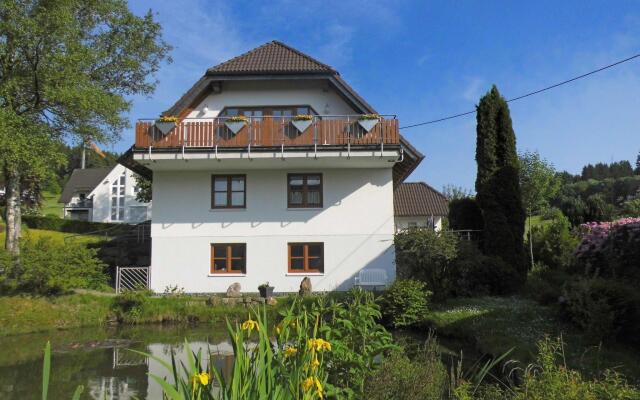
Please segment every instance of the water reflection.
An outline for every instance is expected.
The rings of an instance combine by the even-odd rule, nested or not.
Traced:
[[[225,375],[230,374],[233,366],[233,348],[225,337],[227,331],[221,326],[192,327],[188,328],[148,326],[148,327],[111,330],[79,330],[53,334],[25,335],[0,339],[0,399],[40,399],[42,361],[42,349],[46,340],[51,340],[53,349],[51,382],[49,392],[49,399],[69,399],[78,385],[85,385],[82,399],[162,399],[161,387],[147,374],[161,376],[172,382],[172,376],[159,361],[127,350],[132,349],[141,351],[170,363],[172,350],[177,364],[183,363],[187,365],[187,350],[183,339],[188,338],[192,351],[201,352],[203,365],[211,361]]]

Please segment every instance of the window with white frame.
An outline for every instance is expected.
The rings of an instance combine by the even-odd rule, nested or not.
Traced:
[[[111,221],[124,221],[124,214],[125,210],[124,206],[125,200],[125,194],[126,172],[119,177],[115,179],[111,186]]]

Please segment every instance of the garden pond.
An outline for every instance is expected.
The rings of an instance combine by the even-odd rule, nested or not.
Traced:
[[[162,398],[160,387],[148,374],[170,378],[170,374],[154,357],[170,362],[172,348],[177,360],[186,363],[185,339],[189,341],[192,351],[202,350],[205,360],[208,348],[215,364],[226,375],[233,367],[233,351],[224,325],[154,325],[85,328],[0,337],[0,399],[17,400],[41,399],[42,366],[43,350],[47,341],[51,341],[52,349],[51,374],[49,392],[49,399],[70,399],[77,386],[84,385],[83,399],[153,399]],[[446,343],[449,348],[457,348],[453,353],[443,347],[443,358],[455,357],[459,344]],[[402,335],[400,341],[418,343],[425,339],[409,335]],[[148,357],[129,350],[136,350],[154,356]]]

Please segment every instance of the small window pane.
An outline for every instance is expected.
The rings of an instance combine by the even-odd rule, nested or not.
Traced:
[[[308,261],[308,268],[311,270],[321,270],[322,268],[322,259],[320,258],[310,258]]]
[[[231,262],[231,270],[235,272],[244,272],[244,259],[232,259]]]
[[[303,193],[301,192],[297,192],[294,191],[290,192],[290,203],[295,205],[304,203],[303,202]]]
[[[124,210],[122,207],[119,211],[118,220],[124,220]]]
[[[117,194],[117,186],[112,186],[112,194],[115,195]]]
[[[230,108],[225,110],[225,115],[228,116],[236,116],[238,113],[238,109]]]
[[[233,245],[231,246],[232,250],[232,257],[244,257],[245,255],[245,246],[243,245]]]
[[[226,191],[227,189],[227,178],[225,177],[216,177],[215,180],[214,190],[217,191]]]
[[[301,176],[290,176],[289,181],[289,185],[293,187],[294,186],[303,186],[303,177]]]
[[[308,115],[310,114],[309,109],[308,107],[298,107],[296,110],[297,115]]]
[[[213,253],[214,251],[214,257],[217,258],[225,258],[227,255],[227,249],[226,251],[227,246],[225,245],[214,245],[213,248],[214,248]]]
[[[307,185],[310,186],[319,186],[321,183],[321,177],[317,175],[311,175],[307,177]]]
[[[308,253],[309,257],[321,257],[322,255],[322,247],[324,247],[320,244],[309,244],[308,247]]]
[[[214,259],[214,271],[219,272],[225,272],[227,266],[226,259]]]
[[[124,185],[125,183],[125,175],[122,175],[120,178],[120,185]]]
[[[225,192],[219,193],[221,192],[216,192],[214,196],[214,205],[217,206],[226,206],[227,204],[227,193]]]
[[[119,191],[119,195],[122,196],[125,194],[125,187],[123,186],[121,186]]]
[[[119,203],[120,207],[123,207],[124,205],[124,199],[125,201],[124,197],[120,197],[119,199]]]
[[[292,258],[291,261],[291,270],[304,270],[304,259],[300,258]]]
[[[319,205],[320,203],[320,192],[316,191],[309,191],[307,194],[307,201],[309,205]]]
[[[291,257],[302,257],[304,254],[304,245],[290,245],[291,250]]]
[[[244,189],[245,179],[242,177],[235,177],[233,178],[232,179],[232,185],[231,190],[236,191],[243,191]]]
[[[117,218],[117,210],[116,208],[112,208],[111,211],[111,218],[112,220],[116,220]]]
[[[231,199],[232,206],[243,206],[244,204],[244,192],[232,192]]]

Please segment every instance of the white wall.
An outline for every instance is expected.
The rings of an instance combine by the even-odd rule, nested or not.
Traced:
[[[188,118],[207,118],[216,117],[223,108],[237,106],[263,106],[310,105],[318,114],[343,115],[352,115],[356,113],[337,93],[334,89],[329,87],[326,80],[275,80],[271,81],[226,81],[222,83],[222,92],[217,94],[211,93],[189,114]],[[205,104],[208,108],[208,112],[204,112]]]
[[[154,213],[152,224],[152,253],[151,288],[161,293],[167,285],[177,285],[189,292],[224,292],[231,283],[240,282],[243,291],[256,292],[259,284],[269,281],[277,292],[297,291],[303,276],[310,276],[314,290],[345,290],[352,286],[357,272],[365,267],[386,269],[390,280],[395,276],[393,241],[394,228],[392,175],[390,167],[363,169],[330,169],[306,171],[323,173],[323,209],[287,210],[287,173],[301,172],[305,170],[263,170],[225,171],[225,173],[247,173],[247,208],[242,210],[210,210],[211,171],[155,171],[153,185]],[[287,274],[287,242],[324,242],[324,274]],[[246,276],[210,275],[210,243],[236,243],[247,244]]]
[[[134,189],[137,183],[135,173],[118,163],[112,170],[92,192],[93,199],[92,222],[123,222],[130,223],[141,222],[151,218],[151,203],[141,203],[136,200]],[[114,181],[118,179],[126,170],[125,189],[125,213],[123,221],[115,221],[111,219],[111,186]],[[147,207],[146,218],[140,220],[136,218],[136,211],[132,208],[142,206]]]
[[[395,217],[395,223],[396,231],[399,231],[410,228],[410,224],[415,223],[417,228],[422,228],[431,226],[429,221],[432,217],[435,222],[435,230],[439,232],[442,228],[442,216],[412,216],[410,217]]]

